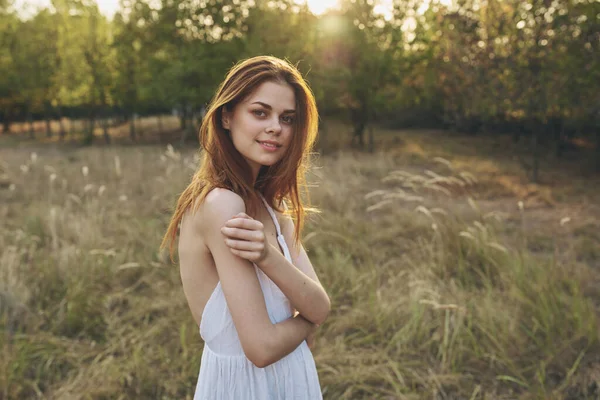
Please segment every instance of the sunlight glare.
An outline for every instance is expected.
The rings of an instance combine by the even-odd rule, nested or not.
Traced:
[[[304,3],[306,3],[309,9],[313,14],[317,15],[321,15],[330,9],[339,7],[339,0],[305,0]]]

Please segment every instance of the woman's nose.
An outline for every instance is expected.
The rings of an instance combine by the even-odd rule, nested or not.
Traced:
[[[274,132],[275,133],[279,133],[281,130],[281,125],[279,119],[280,118],[274,118],[271,122],[270,127],[269,125],[268,131]]]

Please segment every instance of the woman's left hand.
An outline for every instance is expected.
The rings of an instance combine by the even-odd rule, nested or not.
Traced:
[[[314,330],[307,336],[306,341],[309,348],[309,349],[313,350],[315,346],[316,338],[316,330]]]
[[[261,222],[254,219],[244,213],[240,213],[226,222],[225,226],[220,229],[225,238],[225,242],[230,249],[232,253],[253,263],[259,263],[267,258],[269,253],[270,245],[267,240],[264,233],[264,226]]]

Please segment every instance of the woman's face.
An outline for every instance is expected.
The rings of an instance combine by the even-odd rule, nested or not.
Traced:
[[[236,105],[232,111],[223,111],[223,127],[231,132],[231,138],[234,145],[252,168],[254,180],[256,180],[261,166],[271,166],[282,158],[290,144],[293,131],[295,112],[295,93],[290,85],[267,81],[263,83],[249,96],[244,100]],[[273,144],[269,147],[269,141]]]

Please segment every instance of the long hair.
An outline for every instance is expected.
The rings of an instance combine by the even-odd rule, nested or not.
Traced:
[[[305,175],[310,165],[310,156],[318,134],[318,114],[314,95],[298,70],[288,62],[271,56],[257,56],[237,63],[228,73],[218,88],[208,108],[199,131],[200,145],[204,153],[198,169],[193,176],[191,182],[181,194],[159,249],[168,246],[172,263],[179,225],[185,213],[191,206],[194,213],[213,188],[226,188],[238,194],[244,199],[248,213],[252,215],[258,211],[262,200],[256,193],[261,193],[272,208],[292,217],[295,222],[294,239],[297,245],[300,241],[306,211],[319,212],[317,209],[303,205],[300,198],[299,188],[304,189],[306,199],[310,202]],[[250,167],[242,155],[236,150],[230,137],[222,125],[222,113],[224,108],[231,110],[240,102],[249,96],[258,86],[266,81],[270,81],[290,85],[294,90],[296,102],[296,114],[291,142],[282,158],[274,166],[261,166],[256,182],[252,186],[252,176]]]

